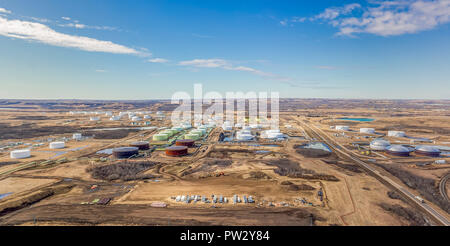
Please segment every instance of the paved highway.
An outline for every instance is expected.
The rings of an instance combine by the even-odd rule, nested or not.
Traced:
[[[324,142],[337,152],[347,157],[357,163],[377,177],[383,180],[390,185],[425,211],[437,221],[446,226],[450,226],[450,221],[443,215],[437,211],[427,204],[421,202],[415,198],[415,195],[410,192],[401,185],[397,183],[388,177],[385,176],[375,169],[368,164],[353,156],[350,151],[343,146],[333,140],[324,132],[319,128],[313,125],[300,120],[300,123],[306,128],[304,129],[309,129],[316,135]]]

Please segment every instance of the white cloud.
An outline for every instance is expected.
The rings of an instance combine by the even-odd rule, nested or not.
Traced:
[[[154,59],[149,59],[148,62],[155,63],[167,63],[168,61],[167,59],[159,58],[152,58]]]
[[[338,35],[349,36],[359,33],[366,33],[383,36],[388,36],[399,35],[418,32],[432,29],[439,25],[445,24],[450,22],[450,0],[401,0],[399,1],[393,1],[371,2],[371,5],[363,11],[362,15],[358,17],[342,17],[341,12],[337,14],[331,11],[326,11],[319,15],[324,19],[328,20],[331,25],[339,29]]]
[[[74,21],[74,23],[62,24],[61,24],[58,26],[65,27],[70,27],[78,29],[90,29],[103,30],[107,30],[111,31],[116,30],[118,29],[114,27],[104,26],[93,26],[82,24],[81,25],[78,21]]]
[[[345,15],[350,13],[354,10],[362,7],[360,6],[362,5],[355,3],[354,4],[350,4],[346,5],[343,7],[333,7],[325,9],[326,10],[322,13],[311,18],[311,20],[320,19],[328,20],[332,20],[335,19],[341,15]]]
[[[0,8],[0,13],[9,14],[13,13],[12,12],[6,9],[2,8]]]
[[[179,62],[179,65],[186,66],[202,67],[209,68],[222,68],[229,67],[230,65],[227,61],[220,59],[193,59],[195,60],[183,61]]]
[[[104,41],[82,36],[71,35],[58,32],[41,23],[17,20],[11,20],[1,17],[0,18],[0,35],[8,37],[26,40],[33,41],[55,46],[75,48],[86,51],[95,52],[100,52],[120,54],[145,55],[149,55],[131,48],[108,41]]]
[[[289,78],[266,72],[249,67],[245,66],[234,66],[231,62],[221,59],[195,59],[193,60],[179,62],[179,65],[184,66],[188,66],[200,68],[219,68],[229,70],[247,72],[263,77],[283,82],[292,80]]]
[[[103,69],[98,69],[94,71],[97,71],[95,72],[104,73],[108,71]]]
[[[72,19],[69,17],[60,17],[64,20],[70,21]]]

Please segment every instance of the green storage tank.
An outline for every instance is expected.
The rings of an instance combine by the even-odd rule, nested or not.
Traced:
[[[186,139],[198,140],[200,136],[199,134],[190,133],[188,134],[187,134],[183,137]]]
[[[157,134],[153,135],[153,140],[156,141],[167,141],[169,137],[169,135],[167,134],[159,133],[161,134]]]
[[[189,133],[194,134],[198,134],[199,136],[203,136],[204,135],[203,131],[196,129],[194,130],[193,130]]]

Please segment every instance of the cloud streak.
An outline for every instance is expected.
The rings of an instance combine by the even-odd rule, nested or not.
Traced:
[[[7,14],[11,14],[12,12],[6,9],[2,8],[0,8],[0,13]]]
[[[81,36],[71,35],[58,32],[45,25],[40,23],[18,20],[11,20],[1,17],[0,18],[0,35],[13,38],[25,40],[42,43],[49,45],[61,47],[74,48],[85,51],[92,52],[98,52],[118,54],[124,54],[146,56],[147,54],[132,48],[117,44],[110,41],[97,40],[97,39]]]
[[[165,63],[169,62],[169,60],[162,58],[152,58],[154,59],[149,59],[148,62],[153,63]]]
[[[195,60],[182,61],[178,63],[181,66],[187,66],[199,68],[218,68],[226,70],[234,71],[238,71],[251,73],[265,78],[275,80],[281,82],[287,82],[292,80],[291,78],[282,76],[275,74],[263,71],[249,67],[245,66],[235,66],[230,62],[226,60],[222,59],[193,59]]]

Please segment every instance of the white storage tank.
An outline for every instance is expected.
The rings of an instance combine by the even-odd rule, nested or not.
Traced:
[[[388,136],[391,137],[404,137],[406,136],[405,132],[401,131],[388,131]]]
[[[49,146],[51,150],[52,149],[61,149],[65,147],[65,142],[51,142]]]
[[[375,129],[373,128],[360,128],[360,133],[369,134],[373,134],[375,133]]]
[[[386,149],[386,152],[391,155],[399,156],[403,156],[404,157],[409,156],[410,152],[410,151],[407,147],[400,145],[392,145]]]
[[[348,131],[349,130],[349,126],[340,125],[338,125],[334,127],[336,128],[334,129],[341,131]]]
[[[385,150],[390,146],[390,142],[383,139],[376,139],[370,143],[370,149],[375,150]]]
[[[75,140],[81,140],[82,138],[82,134],[80,133],[74,133],[72,138]]]
[[[21,150],[15,150],[10,152],[10,158],[15,159],[20,159],[29,158],[31,155],[31,151],[28,149],[25,149]]]
[[[230,125],[225,125],[225,123],[222,127],[223,130],[226,131],[230,131],[234,128]]]
[[[254,136],[253,138],[253,135],[249,134],[242,133],[244,134],[237,134],[237,140],[242,141],[249,141],[253,140]]]

